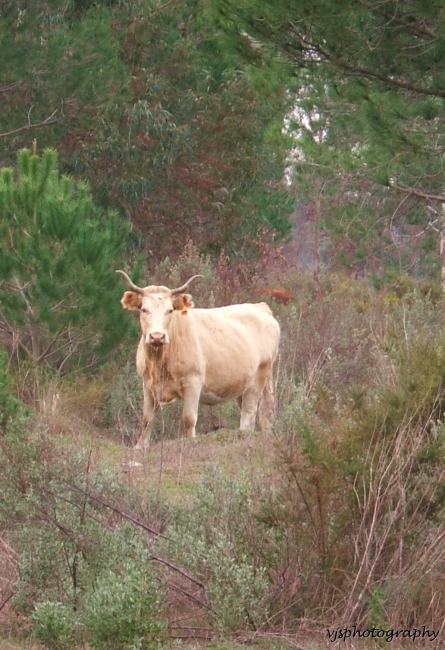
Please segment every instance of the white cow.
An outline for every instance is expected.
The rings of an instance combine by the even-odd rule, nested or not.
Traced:
[[[184,293],[191,281],[200,276],[194,276],[179,288],[171,289],[164,286],[147,286],[143,288],[136,286],[124,271],[116,271],[124,277],[130,289],[124,293],[121,303],[125,309],[139,311],[142,334],[137,351],[136,360],[137,370],[143,382],[144,405],[142,430],[136,448],[148,447],[153,419],[157,409],[178,399],[183,399],[183,422],[189,437],[194,437],[199,403],[212,405],[236,398],[241,411],[240,430],[254,430],[259,402],[261,430],[270,428],[270,418],[274,410],[272,374],[273,365],[277,356],[280,337],[280,328],[267,303],[233,305],[211,309],[195,309],[190,295]]]

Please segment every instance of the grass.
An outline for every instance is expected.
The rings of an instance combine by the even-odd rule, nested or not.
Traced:
[[[119,467],[125,481],[141,489],[149,487],[162,492],[162,496],[173,504],[192,495],[201,482],[204,475],[215,468],[224,475],[234,479],[243,475],[262,476],[265,481],[273,480],[274,471],[275,439],[273,435],[266,436],[258,432],[243,432],[228,426],[236,426],[238,419],[238,410],[233,402],[217,407],[200,407],[198,415],[198,436],[194,439],[187,439],[181,421],[181,403],[163,409],[157,419],[157,424],[149,450],[144,452],[134,449],[133,445],[137,437],[137,429],[132,435],[133,440],[124,440],[118,428],[103,428],[93,424],[90,412],[84,418],[81,408],[73,408],[72,400],[67,402],[59,390],[60,399],[55,412],[44,411],[38,415],[39,425],[48,431],[60,445],[69,452],[69,448],[91,450],[91,459],[95,466],[115,471]]]
[[[82,436],[64,437],[63,445],[88,448],[92,449],[92,460],[95,466],[115,470],[119,468],[125,481],[141,490],[149,487],[155,491],[159,491],[166,500],[173,504],[193,496],[206,474],[216,469],[222,474],[232,479],[236,479],[243,475],[260,476],[266,481],[273,481],[275,470],[271,460],[275,454],[275,439],[273,435],[265,436],[256,432],[242,432],[230,429],[222,429],[205,435],[198,435],[194,440],[183,437],[175,439],[154,441],[146,452],[120,445],[90,431]]]

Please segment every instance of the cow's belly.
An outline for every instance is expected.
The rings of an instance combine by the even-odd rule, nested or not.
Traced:
[[[254,372],[250,374],[246,373],[235,378],[229,381],[220,382],[220,377],[207,378],[206,385],[203,386],[200,399],[201,403],[210,405],[217,404],[239,397],[244,394],[247,389],[251,386],[254,379]]]
[[[224,397],[221,397],[210,391],[205,392],[203,391],[200,395],[200,403],[211,406],[225,402],[228,398]]]

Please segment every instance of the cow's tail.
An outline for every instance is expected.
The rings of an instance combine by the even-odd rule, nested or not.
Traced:
[[[278,373],[273,371],[275,366],[279,365],[275,362],[274,366],[272,366],[268,377],[259,401],[258,416],[258,421],[260,429],[262,433],[272,433],[273,423],[276,416],[276,403],[275,399],[276,389],[276,377]]]

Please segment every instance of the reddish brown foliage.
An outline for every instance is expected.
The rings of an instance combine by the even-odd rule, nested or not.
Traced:
[[[258,290],[258,294],[262,296],[267,296],[274,299],[281,304],[286,305],[293,299],[292,293],[288,290],[284,289],[277,289],[268,288],[264,289]]]

